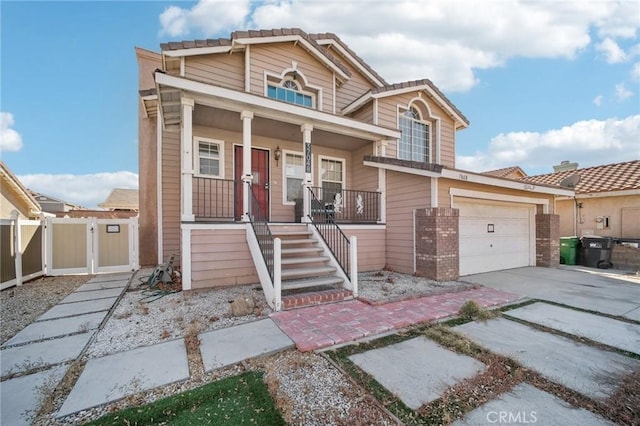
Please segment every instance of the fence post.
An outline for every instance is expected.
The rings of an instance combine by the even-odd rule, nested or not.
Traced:
[[[350,236],[350,278],[351,280],[353,297],[356,298],[358,297],[358,273],[357,250],[357,239],[355,235]]]
[[[281,290],[281,238],[274,238],[274,283],[273,281],[274,288],[274,305],[275,311],[280,311],[282,307],[281,306],[282,301]]]
[[[21,227],[20,223],[19,214],[17,210],[13,210],[11,213],[11,220],[13,223],[14,232],[13,245],[15,256],[14,260],[15,262],[16,286],[20,286],[23,284],[22,267],[22,260],[21,245],[22,247],[21,239]]]

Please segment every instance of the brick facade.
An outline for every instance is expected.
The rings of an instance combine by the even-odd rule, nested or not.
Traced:
[[[415,210],[415,233],[416,275],[439,281],[451,281],[459,279],[459,210],[450,208],[428,208]]]
[[[560,225],[560,219],[559,215],[551,214],[536,214],[535,220],[536,224],[536,266],[551,267],[555,267],[559,265]]]

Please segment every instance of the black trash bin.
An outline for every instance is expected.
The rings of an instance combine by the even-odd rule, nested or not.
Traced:
[[[580,260],[580,264],[584,266],[596,268],[607,269],[612,266],[611,259],[613,244],[613,238],[609,237],[591,236],[585,236],[581,238]]]

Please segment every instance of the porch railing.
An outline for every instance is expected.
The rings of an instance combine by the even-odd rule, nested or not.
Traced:
[[[327,208],[331,213],[333,218],[336,223],[377,223],[380,219],[380,202],[381,196],[380,192],[344,189],[339,190],[319,187],[313,187],[312,189],[319,203]]]
[[[257,240],[263,258],[267,267],[272,283],[274,282],[274,239],[268,225],[268,217],[261,207],[257,199],[252,186],[250,186],[250,206],[249,219]]]
[[[310,218],[312,223],[319,233],[348,278],[351,279],[350,256],[351,252],[349,239],[341,230],[335,220],[334,211],[316,195],[319,188],[308,187],[310,195],[309,198],[311,203]]]
[[[207,178],[203,177],[193,177],[193,211],[194,215],[197,219],[214,220],[239,220],[240,218],[236,216],[235,207],[236,199],[237,182],[233,180]]]

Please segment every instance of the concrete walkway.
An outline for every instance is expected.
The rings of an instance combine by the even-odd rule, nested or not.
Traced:
[[[48,393],[52,391],[67,371],[70,363],[79,357],[120,296],[127,289],[132,273],[105,275],[94,277],[18,333],[1,347],[0,354],[1,376],[17,375],[16,377],[3,381],[0,387],[2,406],[0,413],[0,425],[29,425]]]

